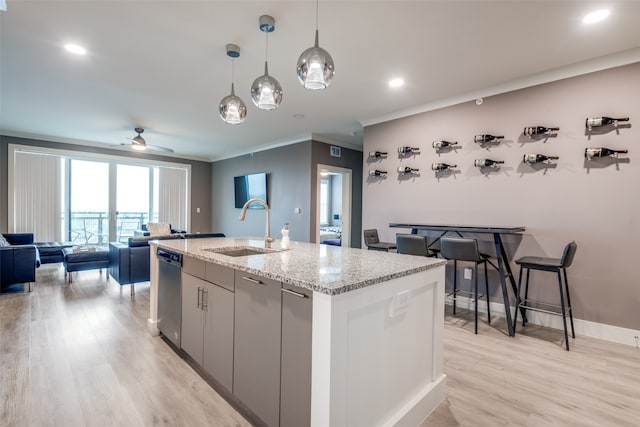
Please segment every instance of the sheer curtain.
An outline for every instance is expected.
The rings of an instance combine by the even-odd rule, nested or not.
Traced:
[[[15,151],[13,181],[13,216],[10,220],[9,228],[18,233],[23,232],[33,233],[35,241],[54,241],[61,240],[62,232],[62,210],[61,201],[62,179],[61,174],[62,162],[59,156],[27,152]]]
[[[177,229],[186,230],[188,226],[187,221],[187,172],[185,169],[160,167],[158,174],[158,195],[159,199],[158,210],[158,218],[159,222],[166,222],[171,224],[172,228]]]

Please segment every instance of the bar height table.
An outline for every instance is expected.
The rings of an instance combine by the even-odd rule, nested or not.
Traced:
[[[419,230],[442,232],[436,241],[446,234],[451,232],[456,233],[460,236],[464,233],[472,233],[491,234],[493,235],[499,274],[505,309],[508,332],[509,336],[514,336],[514,326],[513,326],[508,293],[505,277],[508,277],[514,293],[517,298],[517,288],[507,255],[501,237],[502,234],[517,234],[525,231],[525,227],[520,226],[516,227],[460,225],[433,224],[390,223],[389,228],[407,228],[411,229],[411,234],[417,234]]]

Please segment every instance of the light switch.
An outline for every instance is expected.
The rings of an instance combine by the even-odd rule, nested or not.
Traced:
[[[196,213],[200,213],[200,211],[201,211],[199,207],[196,208]]]
[[[294,209],[294,213],[297,214],[301,214],[301,208],[298,207]]]

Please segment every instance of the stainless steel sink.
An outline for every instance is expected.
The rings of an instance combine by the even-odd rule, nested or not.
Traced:
[[[232,257],[238,257],[256,255],[262,255],[275,252],[279,252],[279,250],[275,249],[260,248],[254,247],[239,246],[237,247],[209,248],[203,249],[206,251]]]

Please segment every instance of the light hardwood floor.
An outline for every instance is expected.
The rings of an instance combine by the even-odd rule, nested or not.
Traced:
[[[38,280],[32,294],[0,294],[0,426],[138,426],[161,425],[184,426],[238,426],[249,424],[160,339],[149,336],[146,329],[149,301],[148,285],[136,285],[136,297],[131,299],[128,286],[121,288],[114,280],[108,281],[96,271],[80,272],[72,284],[65,284],[62,267],[47,264],[38,270]],[[573,340],[571,352],[564,351],[561,332],[530,326],[513,338],[505,336],[504,323],[497,319],[491,327],[481,320],[479,335],[474,336],[472,317],[468,315],[454,317],[448,312],[445,321],[445,371],[448,376],[448,396],[422,426],[491,426],[502,425],[525,426],[640,426],[640,349],[582,337]]]

